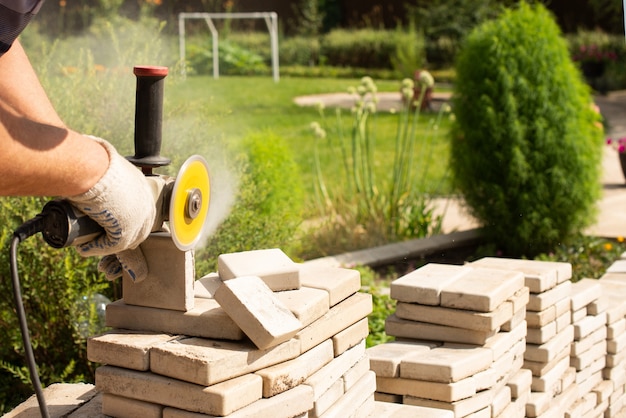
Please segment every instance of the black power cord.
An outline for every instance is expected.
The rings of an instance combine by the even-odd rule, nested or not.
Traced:
[[[26,316],[22,300],[17,264],[17,248],[18,244],[27,238],[43,230],[45,218],[41,214],[23,224],[15,230],[10,248],[10,264],[15,303],[21,331],[25,354],[32,384],[38,401],[41,414],[43,418],[49,418],[50,416],[44,396],[30,339]]]

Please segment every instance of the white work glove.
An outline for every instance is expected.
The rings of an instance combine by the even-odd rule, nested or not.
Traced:
[[[156,211],[153,191],[145,177],[138,168],[117,153],[114,147],[103,139],[90,137],[101,144],[107,151],[110,161],[108,169],[103,176],[89,191],[66,199],[78,209],[94,220],[104,228],[105,233],[86,243],[76,246],[82,256],[105,256],[99,263],[98,269],[104,273],[109,281],[121,276],[125,270],[136,283],[147,277],[147,264],[139,246],[149,235],[155,221]]]

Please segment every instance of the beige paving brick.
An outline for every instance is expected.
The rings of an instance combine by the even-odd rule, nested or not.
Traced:
[[[540,376],[533,376],[531,387],[532,391],[537,392],[547,392],[554,395],[560,392],[561,388],[560,383],[565,372],[569,367],[569,357],[563,357],[550,371]]]
[[[344,395],[344,387],[343,380],[340,378],[333,383],[330,388],[329,388],[315,401],[312,409],[308,411],[308,418],[318,418],[334,404]]]
[[[150,370],[158,374],[201,385],[208,386],[249,373],[295,358],[300,355],[300,346],[298,340],[292,339],[278,345],[265,349],[258,349],[252,342],[244,341],[239,343],[220,340],[213,340],[197,338],[185,338],[155,347],[151,351]]]
[[[276,297],[274,293],[261,278],[254,276],[241,276],[226,281],[215,293],[214,298],[226,312],[256,346],[262,349],[272,347],[288,340],[303,328],[302,324],[280,300]]]
[[[591,393],[593,388],[598,384],[603,381],[602,375],[602,371],[598,369],[598,371],[594,373],[587,379],[581,382],[576,383],[579,389],[579,393],[582,395],[583,394]]]
[[[525,393],[529,391],[531,386],[532,380],[532,374],[530,370],[525,369],[521,369],[514,373],[510,379],[505,384],[510,387],[511,391],[511,397],[514,399],[521,397]]]
[[[344,387],[344,392],[346,392],[352,388],[356,382],[360,380],[366,372],[370,370],[370,361],[366,353],[362,358],[345,373],[342,376],[342,380]]]
[[[244,337],[244,333],[226,313],[214,299],[199,299],[195,301],[194,309],[186,312],[128,305],[122,300],[115,301],[107,305],[106,312],[106,325],[112,328],[158,332],[212,338],[234,340],[240,340]]]
[[[403,276],[393,281],[390,286],[390,297],[401,302],[415,303],[427,305],[440,305],[440,296],[441,290],[450,284],[469,272],[469,268],[467,267],[453,265],[430,263]]]
[[[275,296],[285,305],[304,326],[308,325],[318,319],[330,309],[329,302],[328,292],[318,289],[303,286],[299,289],[286,291],[275,292]]]
[[[566,312],[559,316],[558,316],[555,322],[556,324],[556,330],[557,334],[562,331],[567,327],[571,325],[572,325],[572,317],[570,312]]]
[[[601,358],[606,358],[606,343],[603,341],[597,343],[592,347],[588,350],[574,357],[570,357],[570,366],[575,367],[576,371],[580,371],[589,367],[597,360]]]
[[[524,305],[524,307],[515,312],[514,313],[512,318],[504,323],[500,327],[500,331],[508,332],[510,331],[522,323],[526,323],[526,310]]]
[[[144,333],[136,331],[120,330],[114,330],[97,336],[91,337],[87,340],[87,356],[89,361],[97,363],[111,365],[131,369],[143,371],[149,370],[150,354],[150,349],[158,345],[179,337],[160,333]]]
[[[509,332],[499,332],[487,340],[483,347],[489,349],[493,352],[493,358],[496,359],[500,358],[504,353],[511,350],[520,341],[526,337],[527,329],[525,322],[523,322]]]
[[[302,383],[313,388],[314,400],[316,400],[338,380],[365,355],[365,342],[364,339],[361,343],[345,352],[332,360],[310,376]]]
[[[123,288],[123,298],[126,304],[184,311],[188,311],[194,307],[194,292],[195,270],[193,251],[182,251],[177,248],[169,233],[151,233],[148,238],[138,246],[142,251],[148,266],[148,274],[146,279],[140,282],[134,282],[125,271],[122,278]]]
[[[608,323],[606,327],[607,329],[607,339],[617,339],[621,335],[626,332],[626,317],[612,323]],[[608,314],[607,316],[607,322],[608,322]]]
[[[532,392],[529,400],[526,405],[526,415],[532,418],[539,417],[549,409],[551,400],[552,400],[552,395],[547,393],[541,392]]]
[[[164,407],[158,404],[141,401],[120,396],[104,393],[102,396],[102,413],[107,416],[116,417],[130,417],[161,418],[162,416]]]
[[[445,383],[421,380],[402,378],[389,378],[376,376],[376,386],[377,390],[386,393],[401,395],[406,395],[436,400],[446,402],[451,402],[456,401],[476,395],[476,383],[472,377],[470,377],[451,383]]]
[[[473,268],[457,280],[444,286],[441,292],[441,300],[440,304],[445,307],[470,310],[482,312],[491,312],[508,299],[509,299],[524,287],[524,277],[522,273],[515,271],[481,268]]]
[[[531,293],[529,299],[526,310],[538,312],[548,308],[549,306],[554,305],[559,301],[569,299],[571,290],[571,281],[566,281],[547,291],[537,294]],[[569,310],[570,303],[568,300],[567,306]]]
[[[48,386],[43,389],[43,394],[49,409],[59,416],[65,417],[75,410],[86,404],[99,397],[97,390],[92,384],[66,384],[56,383]],[[3,418],[37,418],[41,417],[37,396],[33,395],[9,412],[3,415]],[[91,416],[83,415],[86,418],[92,418]]]
[[[376,402],[374,413],[369,417],[376,418],[454,418],[454,413],[450,411],[438,409],[407,405],[403,405],[386,402]]]
[[[527,344],[525,355],[525,360],[540,362],[548,362],[557,357],[564,351],[570,352],[570,345],[574,339],[574,327],[571,325],[558,334],[551,340],[544,344],[539,345]]]
[[[261,278],[271,290],[275,291],[299,289],[301,285],[300,278],[300,269],[297,263],[295,263],[281,250],[277,248],[273,248],[224,254],[218,255],[218,272],[222,280],[226,281],[234,278],[248,276],[257,276]]]
[[[498,380],[498,373],[491,367],[483,371],[477,373],[472,376],[472,378],[476,383],[476,391],[478,392],[487,389],[491,388],[495,385]]]
[[[399,318],[416,321],[476,330],[481,331],[488,331],[495,330],[506,322],[512,319],[515,311],[515,305],[518,304],[517,300],[524,300],[523,307],[528,299],[528,291],[525,287],[519,291],[510,299],[504,302],[490,312],[481,312],[441,307],[402,302],[397,303],[395,313]]]
[[[470,264],[490,268],[500,268],[508,270],[514,270],[522,272],[525,277],[525,285],[529,288],[531,293],[541,293],[554,287],[559,283],[568,280],[572,277],[572,268],[570,263],[530,260],[525,260],[505,258],[486,257]]]
[[[615,282],[611,280],[610,276],[605,275],[599,279],[599,282],[602,287],[602,293],[601,300],[606,300],[606,304],[608,305],[607,311],[607,323],[610,324],[623,318],[626,316],[626,305],[624,301],[626,298],[626,285],[622,282]]]
[[[191,411],[217,415],[227,415],[261,398],[262,394],[262,379],[257,375],[249,374],[207,387],[181,381],[147,372],[141,372],[109,366],[104,366],[96,369],[96,387],[102,392]]]
[[[342,418],[354,416],[362,416],[367,417],[370,413],[355,414],[355,409],[364,404],[368,399],[372,398],[372,411],[368,411],[373,413],[373,395],[376,389],[376,381],[375,374],[369,370],[364,377],[348,392],[322,414],[320,418]]]
[[[495,389],[488,389],[476,394],[475,396],[462,400],[450,403],[408,396],[404,396],[404,402],[405,404],[422,406],[443,409],[453,411],[455,417],[464,417],[470,414],[481,410],[489,406],[493,400],[495,395]]]
[[[413,379],[446,383],[459,381],[481,371],[485,370],[490,367],[493,361],[493,354],[492,350],[481,347],[459,344],[450,344],[441,347],[437,347],[425,352],[407,356],[402,361],[400,367],[400,377],[408,379]]]
[[[598,403],[601,403],[609,399],[609,396],[614,392],[614,386],[612,381],[608,380],[603,380],[599,383],[593,388],[593,392],[597,395],[598,399]]]
[[[572,284],[571,301],[571,310],[575,311],[590,304],[592,302],[600,298],[602,291],[601,285],[599,283],[597,279],[592,279],[584,278]]]
[[[403,342],[397,341],[393,341],[367,348],[367,354],[370,360],[370,366],[377,376],[386,377],[399,377],[400,369],[400,364],[403,358],[412,354],[423,353],[438,345],[437,343],[432,342],[410,341]]]
[[[579,340],[575,340],[571,345],[570,355],[573,356],[579,355],[587,350],[596,343],[606,340],[607,331],[606,327],[602,327],[589,335],[583,339]]]
[[[526,310],[526,319],[529,328],[539,328],[555,320],[556,320],[556,306],[552,305],[541,311],[537,311],[537,312]]]
[[[539,345],[547,342],[554,337],[557,333],[557,324],[556,320],[544,325],[540,328],[528,328],[527,339],[528,343]]]
[[[606,357],[606,367],[610,367],[612,368],[619,367],[625,363],[626,361],[626,351],[620,351],[620,352],[613,354],[607,354]]]
[[[550,371],[562,361],[565,357],[569,357],[569,352],[564,351],[555,358],[547,362],[537,362],[533,361],[525,360],[523,364],[524,369],[530,370],[533,376],[541,377]]]
[[[322,290],[328,291],[329,299],[329,306],[334,306],[360,290],[361,284],[360,272],[358,270],[334,267],[319,266],[315,266],[307,264],[299,264],[301,285]]]
[[[212,272],[202,277],[195,281],[194,288],[194,294],[195,298],[202,298],[213,299],[215,292],[223,283],[217,272]]]
[[[592,302],[588,305],[587,306],[588,314],[591,315],[596,315],[603,312],[607,311],[609,307],[608,299],[603,297],[601,294],[600,298]]]
[[[497,333],[494,331],[479,331],[440,325],[419,322],[402,319],[393,314],[386,318],[385,327],[386,334],[392,336],[413,339],[465,343],[483,345],[491,337]]]
[[[626,333],[623,333],[616,338],[607,341],[607,351],[612,354],[616,354],[622,351],[626,350]],[[601,331],[601,329],[597,331]]]
[[[270,367],[259,370],[255,373],[263,379],[263,397],[269,397],[274,396],[299,385],[329,362],[333,360],[333,348],[332,341],[329,339],[307,351],[296,358]]]
[[[313,404],[311,387],[301,385],[270,398],[262,398],[228,415],[228,418],[277,418],[277,411],[280,411],[281,416],[290,417],[300,417],[303,413],[306,418],[306,411],[310,410]],[[203,415],[183,410],[168,407],[164,409],[163,418],[217,418],[217,416],[211,415]]]
[[[323,316],[297,333],[296,337],[301,343],[301,351],[304,352],[330,338],[369,315],[372,311],[372,296],[369,294],[358,292],[333,307]]]
[[[352,325],[332,336],[334,355],[336,357],[340,355],[349,349],[359,344],[363,340],[367,338],[369,334],[369,329],[368,318],[363,318]]]
[[[573,325],[574,327],[574,337],[577,341],[589,335],[593,332],[601,328],[606,326],[606,313],[602,313],[596,316],[587,316],[582,320]]]
[[[571,323],[575,323],[579,321],[588,315],[586,306],[582,307],[584,308],[579,308],[578,310],[574,311],[571,312]]]
[[[491,409],[490,413],[489,418],[493,417],[491,416],[498,417],[511,403],[511,390],[509,386],[504,386],[498,389],[497,389],[493,400],[491,403]]]

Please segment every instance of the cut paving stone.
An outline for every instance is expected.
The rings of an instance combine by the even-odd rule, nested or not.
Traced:
[[[301,289],[275,292],[275,296],[290,310],[303,326],[307,326],[325,314],[330,309],[328,291],[302,286]]]
[[[368,417],[374,410],[373,395],[376,389],[376,380],[374,372],[368,371],[360,381],[352,388],[347,392],[334,404],[322,414],[320,418],[342,418],[354,416],[361,416]],[[359,414],[359,407],[365,403],[370,397],[372,401],[370,407],[361,409]]]
[[[374,413],[370,416],[373,418],[447,418],[454,418],[454,413],[450,411],[432,408],[428,408],[422,407],[383,402],[376,402]]]
[[[602,294],[602,288],[598,281],[594,279],[582,279],[577,282],[572,284],[571,295],[571,310],[576,311],[590,304],[591,302],[600,298]]]
[[[519,272],[494,269],[480,268],[473,268],[457,280],[444,286],[441,292],[441,306],[458,309],[483,312],[490,312],[494,310],[517,292],[524,287],[524,278],[523,274]]]
[[[326,340],[331,338],[351,325],[368,316],[372,310],[372,295],[358,292],[333,307],[322,317],[306,327],[296,334],[296,338],[301,341],[301,351],[304,352],[321,343]]]
[[[446,402],[452,402],[471,397],[475,395],[477,391],[477,385],[475,380],[471,377],[467,378],[451,383],[445,383],[412,379],[400,378],[388,378],[377,376],[376,380],[377,384],[377,390],[386,393],[423,398]]]
[[[393,341],[374,346],[367,349],[368,356],[370,360],[370,366],[377,376],[382,377],[392,378],[400,376],[400,366],[402,359],[408,356],[428,351],[437,346],[438,344],[430,341],[426,342],[414,341]]]
[[[538,362],[548,362],[558,357],[563,351],[570,352],[570,345],[574,340],[574,327],[571,325],[545,344],[539,345],[527,344],[526,351],[524,357],[526,360]]]
[[[101,335],[92,337],[87,340],[87,356],[89,361],[104,364],[142,371],[149,371],[150,363],[150,352],[151,348],[163,343],[177,339],[179,337],[166,334],[156,333],[142,333],[137,331],[119,330],[114,330]]]
[[[312,391],[309,386],[301,385],[272,397],[260,399],[228,415],[228,418],[276,418],[278,410],[282,416],[289,417],[297,417],[308,412],[313,407]],[[183,410],[168,407],[163,410],[163,418],[218,418],[215,416],[199,415],[199,414]]]
[[[464,417],[488,407],[492,402],[496,393],[495,389],[489,389],[481,392],[472,397],[451,403],[438,401],[410,396],[405,396],[403,400],[405,404],[449,410],[453,412],[455,417]]]
[[[64,417],[77,410],[98,396],[98,392],[95,386],[90,384],[72,384],[74,385],[56,383],[49,386],[43,389],[43,393],[49,410],[57,416]],[[41,413],[36,395],[33,395],[24,402],[3,416],[3,418],[41,418]],[[82,415],[82,417],[88,418],[88,415]]]
[[[527,305],[527,310],[537,312],[542,311],[550,306],[555,305],[558,301],[567,300],[569,299],[571,291],[571,281],[566,281],[549,290],[546,291],[539,294],[530,293],[529,301]],[[570,304],[568,300],[567,305],[569,311]]]
[[[197,298],[202,298],[213,299],[215,292],[223,283],[217,272],[212,273],[208,274],[197,280],[194,284],[194,296]]]
[[[527,392],[530,392],[532,381],[532,374],[530,370],[525,369],[521,369],[516,372],[509,380],[507,383],[511,390],[511,397],[515,399],[520,397]]]
[[[141,372],[109,366],[101,366],[96,371],[96,386],[101,392],[191,411],[224,416],[262,398],[262,379],[257,375],[249,374],[214,385],[208,387],[181,381],[147,372]]]
[[[276,296],[261,278],[253,276],[235,278],[227,281],[215,293],[215,299],[232,319],[257,346],[262,349],[272,347],[288,340],[303,328],[302,324]]]
[[[334,356],[337,357],[349,349],[359,344],[359,342],[366,339],[369,334],[369,327],[368,318],[364,318],[331,337],[333,344]]]
[[[333,267],[317,266],[306,264],[299,264],[301,285],[327,291],[329,298],[329,306],[334,306],[360,290],[361,284],[360,272],[358,270]]]
[[[485,348],[459,344],[436,347],[422,353],[413,354],[403,358],[400,367],[400,377],[408,379],[412,379],[446,383],[459,381],[472,375],[489,368],[494,360],[492,351]]]
[[[524,260],[505,258],[486,257],[469,264],[473,266],[480,266],[490,268],[499,268],[507,270],[513,270],[522,272],[525,277],[525,284],[529,289],[531,293],[541,293],[553,288],[558,284],[568,280],[572,277],[572,267],[570,263],[533,260]]]
[[[527,302],[529,293],[528,288],[524,287],[509,300],[507,300],[490,312],[481,312],[449,308],[416,304],[412,303],[398,302],[396,306],[396,314],[399,318],[416,321],[483,331],[489,331],[494,330],[513,318],[515,305],[521,304],[522,301]]]
[[[350,349],[332,360],[307,378],[304,382],[304,384],[312,387],[314,394],[314,400],[316,400],[347,372],[353,366],[362,358],[365,353],[365,342],[363,339],[362,343]]]
[[[469,268],[461,266],[434,263],[430,263],[399,278],[393,281],[390,286],[390,297],[396,301],[438,306],[441,301],[440,297],[442,289],[469,272]]]
[[[222,280],[225,281],[239,277],[252,276],[257,276],[261,278],[271,290],[275,291],[299,289],[301,285],[300,280],[299,265],[295,263],[280,249],[275,248],[273,249],[266,249],[224,254],[218,256],[218,272]]]
[[[148,273],[146,278],[140,282],[135,282],[125,270],[122,278],[123,296],[125,304],[183,311],[187,311],[194,308],[194,292],[195,270],[193,251],[182,251],[177,248],[170,234],[160,232],[151,234],[139,247],[142,251],[148,267]]]
[[[489,338],[495,335],[497,331],[478,331],[420,322],[401,319],[394,314],[387,317],[385,324],[385,330],[387,334],[392,336],[420,340],[428,340],[446,342],[452,342],[481,345],[485,344]]]
[[[206,386],[211,385],[246,374],[295,358],[300,355],[300,345],[297,340],[292,339],[278,345],[265,349],[260,349],[250,342],[243,342],[239,343],[217,340],[212,340],[197,338],[186,338],[159,345],[151,350],[150,370],[155,373],[181,380]]]
[[[240,340],[244,338],[244,334],[240,327],[236,324],[215,300],[211,299],[197,298],[193,309],[186,312],[130,305],[125,304],[123,299],[108,304],[106,310],[106,326],[113,328],[166,333],[217,339]]]
[[[128,398],[121,396],[114,395],[107,393],[103,393],[101,406],[103,415],[114,417],[131,417],[154,418],[162,418],[164,406],[160,405]]]
[[[297,357],[297,358],[254,372],[263,379],[263,397],[271,397],[297,386],[301,384],[308,378],[328,363],[333,360],[333,345],[331,340],[327,340]]]

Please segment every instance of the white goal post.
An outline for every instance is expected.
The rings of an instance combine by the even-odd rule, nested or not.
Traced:
[[[266,23],[270,36],[271,48],[271,55],[273,78],[275,82],[279,82],[278,45],[278,36],[277,13],[273,12],[230,13],[179,13],[178,17],[179,29],[179,42],[181,66],[182,75],[186,75],[185,51],[185,19],[201,19],[206,21],[212,36],[213,76],[215,79],[219,78],[219,62],[218,51],[219,37],[218,32],[213,22],[214,19],[264,19]]]

